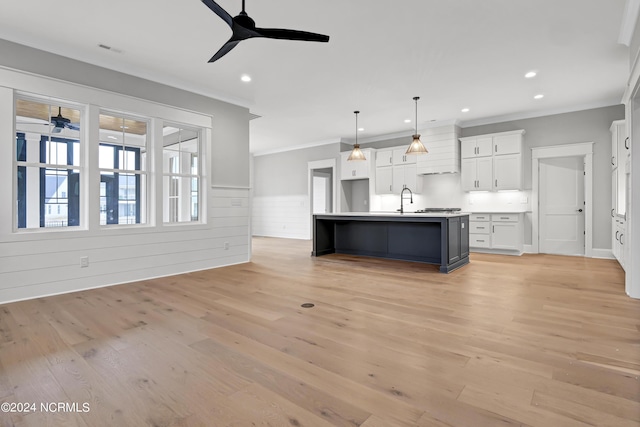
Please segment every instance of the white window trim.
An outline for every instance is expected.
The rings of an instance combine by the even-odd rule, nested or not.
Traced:
[[[39,99],[59,99],[72,100],[73,105],[86,105],[84,131],[85,138],[84,162],[85,170],[81,178],[81,190],[89,193],[81,201],[81,221],[86,220],[83,228],[73,227],[66,229],[25,229],[18,233],[13,230],[15,203],[0,204],[0,242],[11,242],[59,239],[63,235],[71,237],[90,237],[155,233],[162,231],[163,226],[161,206],[162,198],[150,189],[150,209],[155,209],[155,214],[150,212],[148,224],[125,227],[99,227],[99,181],[97,152],[99,139],[98,126],[100,110],[133,111],[136,116],[151,117],[151,141],[161,144],[162,122],[158,117],[170,123],[180,123],[192,128],[201,129],[201,142],[200,185],[201,197],[200,202],[201,222],[167,224],[171,231],[207,229],[208,197],[206,190],[209,184],[208,169],[210,160],[208,156],[212,132],[212,117],[198,112],[143,99],[4,67],[0,68],[0,138],[7,140],[15,139],[15,97],[17,93],[36,94]],[[15,174],[13,168],[13,160],[15,156],[15,144],[0,144],[0,162],[6,161],[0,169],[0,179],[12,184],[0,188],[0,199],[13,201],[15,196]],[[162,174],[156,173],[149,167],[149,182],[156,188],[162,188]],[[155,167],[156,156],[148,162]],[[160,135],[160,142],[153,136]]]

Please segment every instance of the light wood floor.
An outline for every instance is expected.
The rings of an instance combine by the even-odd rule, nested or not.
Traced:
[[[253,263],[0,306],[0,402],[37,404],[36,413],[0,413],[0,425],[33,426],[371,426],[541,426],[640,426],[640,301],[625,297],[622,271],[615,261],[539,255],[516,257],[473,254],[471,264],[448,275],[438,273],[436,266],[333,255],[310,258],[310,241],[255,238]],[[42,413],[40,403],[88,403],[90,412]],[[306,301],[315,304],[315,308],[300,308]]]

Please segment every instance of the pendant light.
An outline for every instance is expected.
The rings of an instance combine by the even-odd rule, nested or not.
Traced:
[[[414,97],[415,105],[415,130],[416,128],[414,135],[412,136],[413,140],[407,150],[405,154],[425,154],[429,152],[420,140],[420,135],[418,134],[417,123],[417,102],[419,99],[419,97]]]
[[[354,111],[354,112],[356,116],[356,132],[354,148],[353,149],[347,160],[350,161],[361,161],[366,160],[364,153],[362,152],[358,143],[358,117],[359,111]]]

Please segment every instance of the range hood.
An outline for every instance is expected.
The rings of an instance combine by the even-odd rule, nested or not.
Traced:
[[[460,128],[455,125],[439,126],[422,131],[423,142],[429,151],[429,154],[417,155],[417,173],[420,175],[458,173],[460,172]]]

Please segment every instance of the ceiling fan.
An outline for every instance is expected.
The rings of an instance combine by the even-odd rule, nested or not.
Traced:
[[[71,120],[61,115],[61,107],[59,107],[58,115],[53,117],[52,116],[50,121],[44,120],[39,118],[23,116],[17,116],[17,123],[24,125],[42,125],[53,126],[50,133],[60,133],[66,128],[77,131],[81,130],[77,123],[72,123]]]
[[[255,21],[246,14],[245,9],[245,0],[242,0],[242,10],[239,15],[233,17],[213,0],[202,0],[202,2],[228,24],[232,30],[232,36],[218,51],[208,62],[211,63],[221,58],[234,48],[240,41],[251,38],[265,38],[306,41],[325,42],[329,42],[329,36],[315,33],[295,30],[271,28],[259,28],[255,26]]]
[[[65,128],[78,131],[80,129],[78,124],[71,123],[70,119],[63,117],[61,113],[61,107],[59,107],[59,111],[57,116],[51,118],[51,123],[54,127],[51,133],[59,133]]]

